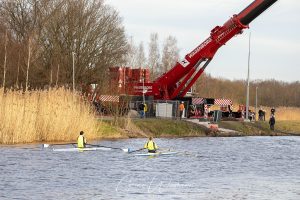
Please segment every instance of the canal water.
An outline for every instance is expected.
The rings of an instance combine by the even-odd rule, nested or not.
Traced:
[[[300,137],[237,137],[235,138],[198,138],[176,139],[155,139],[156,143],[162,148],[169,148],[181,152],[175,156],[143,157],[125,153],[120,150],[79,152],[54,152],[50,149],[42,149],[41,145],[15,146],[1,146],[0,161],[0,200],[21,199],[45,199],[49,200],[64,199],[68,200],[87,199],[91,200],[108,199],[206,199],[217,199],[282,200],[300,200]],[[130,140],[106,141],[97,142],[103,145],[123,148],[128,147],[139,149],[146,140],[140,139],[128,139]]]

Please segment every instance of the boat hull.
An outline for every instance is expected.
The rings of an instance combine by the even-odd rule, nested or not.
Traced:
[[[53,149],[53,151],[58,152],[75,152],[90,151],[96,151],[98,150],[107,151],[111,150],[111,148],[101,147],[88,147],[86,148],[63,148]]]
[[[163,156],[174,155],[178,153],[176,152],[159,152],[155,153],[140,153],[134,155],[136,156]]]

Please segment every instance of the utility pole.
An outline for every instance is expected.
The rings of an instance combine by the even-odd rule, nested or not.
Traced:
[[[19,49],[19,53],[17,67],[17,73],[16,86],[18,89],[19,78],[20,64],[20,51]]]
[[[58,86],[58,82],[59,74],[60,65],[58,64],[56,76],[56,82],[55,86],[57,87]]]
[[[257,90],[258,92],[258,87],[256,87],[256,94],[255,107],[255,120],[256,122],[257,110],[257,103],[258,95]]]
[[[142,79],[143,83],[142,81],[143,85],[143,93],[142,91],[143,97],[143,103],[145,106],[145,91],[144,84],[145,78],[144,75]]]
[[[245,121],[249,121],[249,95],[250,75],[249,76],[250,72],[250,49],[251,31],[249,34],[249,45],[248,60],[248,66],[247,81],[247,88],[246,103],[246,114]]]
[[[77,39],[74,40],[74,45],[72,53],[72,65],[73,71],[72,69],[73,73],[73,77],[72,75],[73,83],[73,93],[75,93],[75,87],[76,89],[75,84],[75,56],[76,52],[75,54],[76,49],[76,45]]]
[[[8,34],[6,29],[5,38],[5,43],[4,50],[5,48],[4,52],[5,54],[4,58],[4,62],[3,77],[3,82],[2,86],[5,91],[6,77],[6,73],[7,57],[7,42],[8,38],[7,34]]]
[[[73,94],[75,91],[75,57],[74,59],[75,55],[75,52],[72,52],[72,56],[73,66]]]
[[[28,91],[29,81],[29,71],[30,67],[31,53],[32,48],[31,47],[31,38],[29,35],[28,42],[28,56],[27,63],[26,78],[25,89],[26,93]]]

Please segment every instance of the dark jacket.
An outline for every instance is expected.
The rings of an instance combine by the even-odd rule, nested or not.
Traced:
[[[140,108],[138,109],[143,111],[145,106],[142,102],[141,104],[139,104],[138,108]]]
[[[274,125],[275,123],[275,117],[273,116],[271,117],[270,118],[269,123],[270,125]]]

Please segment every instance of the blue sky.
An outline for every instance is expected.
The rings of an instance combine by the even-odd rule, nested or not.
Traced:
[[[248,48],[249,34],[251,31],[251,46],[250,79],[273,79],[291,82],[292,81],[300,81],[300,0],[278,0],[274,5],[253,21],[250,25],[250,29],[244,31],[244,33],[235,37],[224,46],[220,48],[213,60],[205,70],[213,76],[225,78],[233,80],[238,79],[246,79],[247,75],[248,57]],[[128,36],[133,36],[136,45],[143,41],[146,48],[151,33],[158,33],[160,45],[169,34],[177,38],[181,56],[182,58],[196,47],[209,36],[211,30],[218,25],[223,25],[233,14],[237,14],[252,2],[252,0],[163,0],[106,0],[105,2],[115,8],[119,13],[122,18]]]

